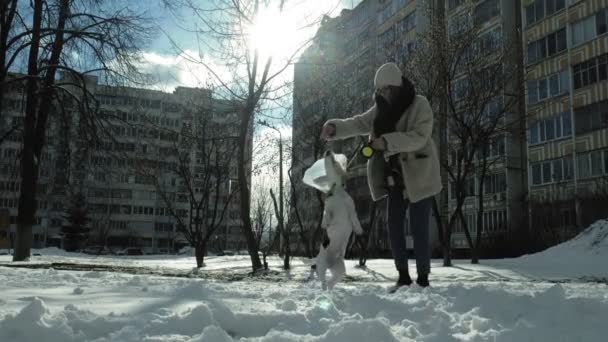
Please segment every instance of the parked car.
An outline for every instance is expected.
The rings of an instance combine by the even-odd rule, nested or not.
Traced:
[[[124,248],[126,249],[117,252],[117,255],[144,255],[144,253],[142,249],[137,247],[130,247],[128,248]]]
[[[85,254],[98,255],[106,255],[111,254],[111,252],[109,248],[105,246],[91,246],[84,248],[81,252]]]

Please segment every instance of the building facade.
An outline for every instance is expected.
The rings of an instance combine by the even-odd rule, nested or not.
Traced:
[[[452,236],[452,248],[465,249],[469,248],[464,231],[464,223],[474,237],[480,228],[483,239],[519,226],[523,223],[520,218],[525,217],[525,195],[527,191],[525,127],[521,124],[523,117],[521,103],[524,93],[519,93],[517,85],[521,78],[517,77],[522,60],[518,53],[509,54],[508,51],[517,51],[520,43],[519,37],[520,27],[519,23],[520,11],[517,1],[503,0],[463,1],[449,0],[444,2],[449,37],[458,36],[459,29],[470,30],[475,37],[467,37],[465,32],[462,44],[471,44],[465,48],[475,50],[477,55],[472,58],[480,72],[487,67],[491,69],[497,62],[506,66],[501,70],[507,70],[500,80],[482,76],[480,82],[505,82],[504,87],[497,88],[495,93],[488,92],[475,99],[475,93],[461,87],[480,87],[484,85],[466,81],[475,75],[468,66],[457,72],[452,85],[453,92],[460,92],[470,99],[463,100],[466,111],[484,111],[478,119],[491,121],[496,117],[497,123],[469,125],[478,129],[477,135],[490,134],[487,143],[476,146],[476,152],[472,164],[475,170],[469,173],[464,185],[465,200],[462,208],[465,223],[457,219]],[[455,211],[457,204],[456,185],[450,178],[449,182],[448,212],[450,217]],[[447,133],[449,145],[461,144],[462,139],[453,136],[462,134],[463,127],[451,127],[448,119]],[[455,168],[458,161],[453,150],[462,149],[466,155],[468,146],[450,149],[449,166]],[[481,227],[479,227],[478,214],[482,205]],[[486,101],[483,96],[493,97]]]
[[[312,44],[303,54],[295,66],[294,77],[293,157],[292,166],[297,192],[302,198],[299,202],[300,215],[308,230],[318,230],[322,205],[322,197],[317,191],[302,184],[301,179],[304,171],[328,149],[345,154],[351,158],[347,187],[356,204],[360,220],[365,225],[370,226],[371,249],[389,251],[388,236],[385,221],[385,202],[372,203],[366,179],[365,160],[357,153],[368,137],[354,138],[325,145],[318,137],[322,125],[328,118],[345,118],[364,111],[373,106],[373,81],[377,67],[389,61],[403,65],[415,50],[417,34],[428,27],[427,1],[405,0],[362,0],[354,8],[343,10],[337,18],[325,18]],[[408,228],[408,246],[412,245]]]
[[[85,195],[90,229],[89,238],[84,245],[106,245],[111,248],[141,247],[145,253],[172,253],[189,244],[177,225],[180,221],[186,225],[190,224],[194,215],[191,198],[201,201],[202,196],[210,195],[207,203],[214,204],[216,200],[220,209],[228,202],[223,219],[210,239],[208,248],[212,250],[243,249],[245,245],[241,232],[238,193],[229,196],[235,189],[237,176],[236,143],[238,117],[234,103],[214,98],[210,90],[179,87],[172,93],[136,88],[100,85],[95,78],[89,78],[89,87],[99,104],[99,114],[105,132],[94,147],[85,141],[91,136],[85,132],[76,111],[72,111],[71,127],[55,113],[50,124],[47,144],[40,172],[37,224],[34,228],[34,247],[62,246],[62,228],[66,223],[66,211],[74,194]],[[20,139],[17,134],[3,144],[2,186],[0,207],[7,209],[11,232],[15,230],[19,181],[17,165]],[[9,122],[17,122],[23,118],[23,95],[17,90],[9,93],[9,100],[3,107],[10,109]],[[208,169],[221,166],[222,179],[220,184],[209,180]],[[213,205],[205,204],[205,213],[197,212],[196,217],[205,220],[213,214]],[[211,185],[218,186],[219,197],[204,190]],[[220,153],[222,162],[212,163],[216,152]],[[190,143],[184,145],[185,136],[190,137]],[[213,151],[207,148],[213,142]],[[235,158],[224,158],[233,154]]]
[[[526,101],[529,157],[528,162],[531,224],[536,229],[557,229],[553,233],[566,237],[576,234],[579,228],[587,226],[595,220],[606,216],[606,177],[608,170],[608,0],[536,0],[522,2],[523,17],[522,22],[526,57],[527,97]]]
[[[295,118],[321,116],[314,131],[301,131],[294,119],[294,141],[302,141],[306,135],[317,136],[323,111],[317,100],[322,96],[305,96],[306,90],[316,84],[315,77],[324,77],[329,74],[323,67],[336,65],[334,82],[338,82],[350,97],[340,97],[335,89],[327,88],[325,93],[331,99],[354,104],[350,111],[329,111],[331,117],[361,112],[371,105],[370,92],[373,82],[373,72],[382,63],[390,61],[405,65],[430,23],[429,4],[440,5],[447,21],[447,40],[455,29],[472,26],[478,28],[479,44],[477,54],[509,49],[516,53],[501,62],[516,70],[517,76],[505,83],[504,90],[487,107],[488,116],[500,104],[511,103],[500,124],[484,148],[482,160],[492,160],[481,186],[477,170],[465,184],[464,221],[472,234],[481,229],[482,237],[492,237],[524,227],[553,234],[559,240],[570,237],[595,220],[606,216],[605,208],[608,203],[608,56],[608,0],[530,0],[520,1],[498,0],[450,0],[435,2],[411,1],[374,1],[368,0],[326,22],[296,68],[296,93],[309,100],[307,104],[295,107]],[[351,167],[350,192],[363,203],[367,194],[363,161],[355,158]],[[305,147],[293,151],[300,156],[298,170],[302,171],[319,157],[324,147],[316,148],[317,156]],[[453,248],[465,250],[468,246],[461,221],[455,225],[451,243]],[[452,214],[456,207],[455,184],[448,182],[446,213]],[[352,141],[329,146],[334,150],[353,151],[358,143]],[[457,70],[452,86],[456,92],[463,83],[457,74],[464,74],[466,70]],[[454,145],[453,127],[446,126],[447,143]],[[364,204],[359,210],[364,222],[371,211]],[[476,219],[483,204],[481,224]],[[489,57],[481,66],[495,62]],[[385,226],[380,217],[376,227]],[[447,156],[448,165],[453,162],[452,156]],[[467,146],[455,146],[465,151]]]

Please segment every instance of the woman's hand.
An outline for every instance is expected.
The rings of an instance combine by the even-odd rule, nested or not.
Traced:
[[[321,134],[321,138],[325,140],[327,140],[335,136],[336,131],[336,127],[335,124],[329,123],[327,123],[323,125]]]
[[[377,138],[372,141],[371,146],[374,150],[378,151],[382,151],[386,150],[386,142],[384,138],[380,137],[381,138]]]

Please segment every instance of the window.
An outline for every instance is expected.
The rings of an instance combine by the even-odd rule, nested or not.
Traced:
[[[563,159],[563,163],[564,179],[567,180],[572,180],[574,177],[574,171],[573,160],[572,156],[568,156],[564,158]]]
[[[499,49],[502,39],[502,31],[500,27],[481,35],[478,42],[476,42],[477,53],[485,54],[487,55]]]
[[[461,5],[464,1],[465,0],[448,0],[448,7],[450,10],[455,8]]]
[[[474,21],[476,25],[482,24],[491,18],[496,16],[500,14],[499,0],[486,0],[475,7],[473,17],[474,15]]]
[[[534,0],[530,5],[526,6],[525,10],[526,20],[526,25],[530,25],[538,21],[544,17],[552,14],[564,8],[565,8],[565,0]]]
[[[566,180],[570,180],[573,178],[572,157],[570,156],[565,156],[567,157],[533,163],[530,165],[531,171],[531,179],[532,185],[540,185],[555,182],[560,182]]]
[[[567,69],[562,71],[559,74],[559,86],[558,93],[553,94],[551,95],[555,95],[569,93],[570,89],[570,79],[569,70]]]
[[[604,9],[599,11],[596,15],[596,25],[597,35],[600,35],[604,33],[608,32],[608,9]]]
[[[554,55],[566,49],[567,48],[566,33],[565,28],[561,29],[535,41],[529,43],[527,47],[527,60],[528,64],[533,64],[543,59]]]
[[[562,159],[558,159],[553,161],[553,181],[558,182],[562,180],[563,178],[563,161]]]
[[[506,173],[501,173],[499,174],[494,174],[486,176],[484,181],[484,185],[485,193],[488,194],[500,193],[506,191]]]
[[[538,84],[536,80],[532,81],[528,81],[527,83],[528,95],[528,105],[532,105],[538,103],[539,101],[538,87],[537,84]]]
[[[602,151],[592,151],[594,152],[590,152],[591,174],[593,176],[599,175],[603,174]]]
[[[387,30],[379,35],[378,38],[379,43],[380,43],[378,47],[381,51],[390,47],[393,45],[395,38],[395,34],[393,27],[392,27]]]
[[[571,117],[570,112],[564,112],[561,114],[562,126],[562,135],[565,136],[570,136],[572,133],[572,128]]]
[[[605,54],[598,57],[597,56],[598,64],[598,79],[601,80],[607,80],[608,78],[608,54]]]
[[[530,25],[537,21],[544,16],[544,1],[542,0],[536,0],[536,1],[527,6],[526,5],[525,11],[526,21],[526,25]]]
[[[582,178],[589,177],[591,174],[590,166],[590,162],[588,153],[582,153],[577,155],[577,165],[578,177]]]
[[[566,28],[559,30],[555,33],[555,39],[557,42],[557,51],[555,52],[560,52],[566,50],[567,48],[567,39]],[[552,54],[548,55],[551,56]]]
[[[475,196],[475,179],[472,177],[465,181],[465,196],[468,197]]]
[[[552,14],[564,8],[565,8],[565,0],[546,0],[546,14],[547,16]]]
[[[543,100],[549,97],[548,89],[547,79],[542,79],[538,81],[538,94],[539,100]]]
[[[564,112],[549,118],[539,120],[530,126],[530,144],[532,145],[569,136],[572,134],[570,112]]]
[[[467,96],[468,92],[470,91],[469,84],[470,83],[468,77],[463,77],[453,82],[452,89],[452,95],[454,99],[454,100],[458,101]]]
[[[544,183],[549,183],[552,181],[552,177],[551,166],[552,166],[551,162],[545,162],[542,164],[543,182]]]
[[[417,13],[413,12],[399,21],[397,24],[397,33],[400,34],[407,32],[415,28],[416,24],[416,14]]]
[[[594,151],[579,153],[577,156],[577,164],[578,176],[581,178],[596,176],[602,175],[606,173],[607,169],[606,169],[608,162],[606,158],[608,155],[608,150],[596,150]]]
[[[532,184],[534,185],[538,185],[542,184],[542,176],[541,164],[537,163],[532,165]]]
[[[573,45],[578,45],[585,42],[589,41],[596,37],[596,33],[595,16],[590,16],[577,22],[572,25],[572,41]]]
[[[389,2],[386,7],[382,10],[381,11],[378,15],[379,22],[382,23],[384,22],[391,17],[394,13],[396,9],[394,5],[393,7],[393,4]]]
[[[608,54],[604,54],[573,66],[573,71],[574,89],[578,89],[600,81],[608,79],[607,67],[608,63]]]
[[[560,93],[559,82],[559,74],[553,74],[548,78],[549,86],[549,94],[553,95],[554,94],[558,94]]]
[[[530,133],[530,144],[537,144],[540,142],[538,126],[538,123],[536,123],[532,125],[533,126],[529,129]]]
[[[556,120],[552,119],[548,120],[547,120],[543,123],[545,124],[546,138],[547,140],[551,140],[555,139],[555,130]]]
[[[607,100],[575,109],[575,113],[576,133],[579,134],[601,129],[608,127],[608,100]]]

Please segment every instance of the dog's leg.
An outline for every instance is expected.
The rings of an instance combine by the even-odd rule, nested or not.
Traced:
[[[332,276],[328,282],[328,289],[332,290],[334,286],[340,281],[344,278],[346,272],[345,271],[345,265],[344,260],[341,256],[334,264],[330,269]]]
[[[322,285],[322,289],[325,290],[327,289],[326,279],[327,261],[327,252],[322,246],[321,248],[318,255],[316,259],[315,270],[320,281]]]

